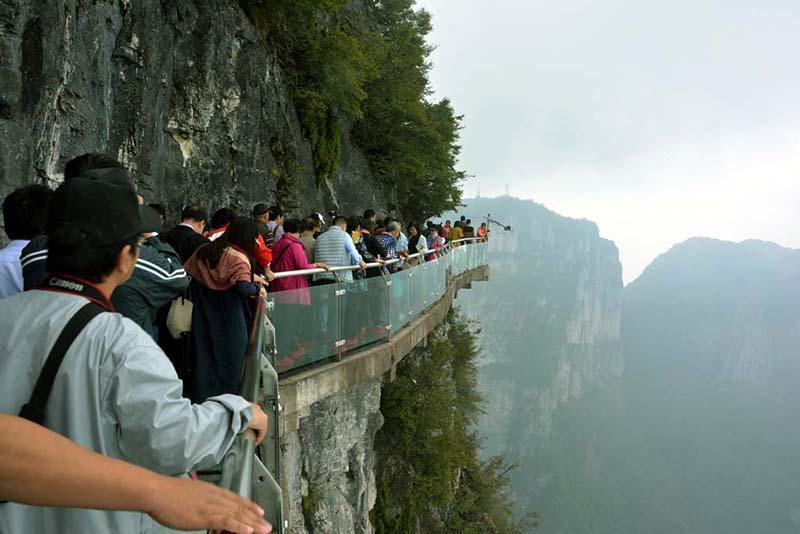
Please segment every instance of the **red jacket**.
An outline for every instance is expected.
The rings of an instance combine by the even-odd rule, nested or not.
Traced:
[[[271,269],[274,273],[290,271],[312,269],[313,265],[308,263],[303,244],[297,237],[287,233],[273,246],[273,261]],[[311,305],[311,299],[307,277],[302,275],[273,280],[270,284],[269,289],[270,293],[279,293],[274,295],[276,302],[284,304],[294,304]]]

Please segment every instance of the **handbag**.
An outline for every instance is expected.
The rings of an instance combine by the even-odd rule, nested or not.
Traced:
[[[191,332],[192,315],[193,309],[193,304],[188,295],[189,289],[182,296],[178,297],[171,302],[166,321],[167,328],[171,336],[175,339],[181,339],[186,334]]]

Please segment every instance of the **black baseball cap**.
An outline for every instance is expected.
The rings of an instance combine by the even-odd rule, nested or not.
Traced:
[[[258,203],[253,207],[252,212],[252,216],[255,217],[261,216],[268,213],[270,209],[266,204],[262,203]]]
[[[106,168],[97,168],[85,171],[76,177],[88,180],[94,180],[108,183],[131,190],[136,193],[136,187],[133,179],[126,169],[119,167],[108,167]]]
[[[98,179],[82,175],[62,184],[55,192],[50,205],[49,225],[53,228],[66,225],[76,227],[85,234],[91,248],[99,248],[121,243],[144,233],[157,231],[160,225],[160,218],[158,213],[150,207],[141,205],[135,192],[130,186],[132,182],[124,183],[118,180]],[[120,169],[96,169],[100,171],[111,171]],[[121,177],[117,173],[114,178]]]

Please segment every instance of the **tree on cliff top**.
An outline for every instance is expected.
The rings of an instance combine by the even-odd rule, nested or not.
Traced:
[[[425,41],[431,29],[430,15],[423,9],[414,9],[414,0],[241,0],[242,4],[255,24],[264,31],[268,45],[277,55],[293,98],[304,133],[311,143],[318,184],[334,179],[339,171],[343,128],[352,127],[354,141],[364,150],[374,176],[396,187],[400,210],[405,217],[422,219],[459,206],[461,198],[460,183],[466,174],[456,168],[461,117],[455,114],[449,101],[431,102],[428,77],[430,48]]]

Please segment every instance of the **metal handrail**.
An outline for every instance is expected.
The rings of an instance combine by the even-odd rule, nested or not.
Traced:
[[[305,276],[330,272],[356,271],[361,269],[361,265],[352,265],[350,266],[338,266],[327,269],[319,268],[301,270],[285,271],[274,273],[274,279],[282,279],[297,276]],[[407,261],[428,254],[436,253],[437,249],[433,249],[425,253],[418,252],[405,257],[379,262],[374,262],[366,264],[366,268],[373,268],[392,265],[403,261]],[[464,243],[487,240],[484,238],[479,238],[467,238],[461,239],[447,243],[441,250],[447,250],[451,248],[454,243]]]
[[[232,446],[223,459],[220,486],[246,498],[258,500],[259,495],[254,492],[255,481],[268,482],[268,498],[259,503],[265,511],[265,517],[273,526],[273,532],[283,533],[282,499],[278,482],[279,478],[279,443],[277,398],[273,398],[273,406],[265,406],[266,411],[273,416],[268,421],[267,440],[271,439],[275,441],[272,447],[276,455],[273,472],[265,472],[264,466],[256,454],[255,433],[250,429],[236,437]],[[262,378],[262,373],[272,374],[277,389],[277,374],[262,353],[268,327],[266,301],[259,297],[250,333],[244,362],[241,395],[246,401],[258,404],[267,399],[261,398]],[[265,477],[269,477],[270,481],[264,481]],[[268,391],[265,396],[269,397]]]

